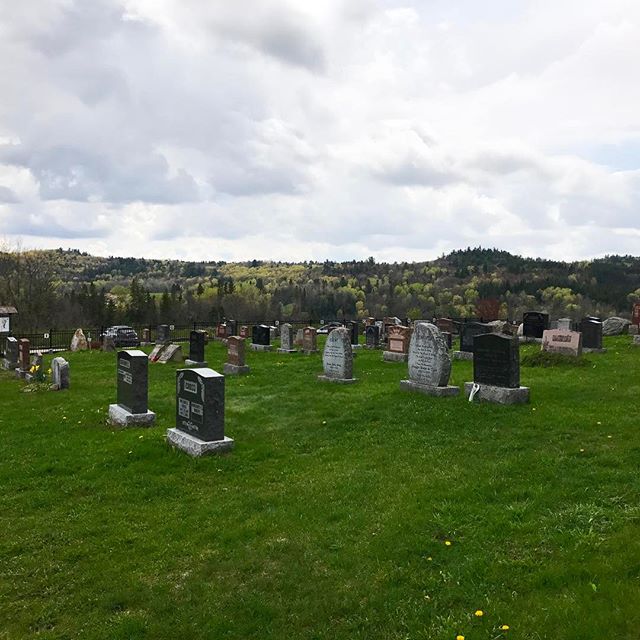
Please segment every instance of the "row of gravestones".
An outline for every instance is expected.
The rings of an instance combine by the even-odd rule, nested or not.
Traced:
[[[17,377],[30,381],[37,378],[37,372],[43,365],[43,357],[40,352],[32,356],[30,352],[30,341],[25,338],[19,340],[11,336],[6,339],[5,355],[2,361],[2,369],[14,371]],[[54,357],[51,364],[52,381],[51,388],[57,390],[69,389],[70,379],[69,363],[63,357]]]
[[[529,389],[520,385],[519,342],[518,337],[489,332],[473,335],[473,382],[465,383],[465,391],[469,397],[504,404],[525,403],[529,398]],[[451,369],[451,358],[447,340],[436,326],[427,322],[418,322],[414,327],[408,350],[408,378],[400,383],[401,389],[441,397],[459,395],[459,387],[448,385]],[[343,384],[351,384],[357,381],[353,374],[353,355],[347,329],[335,329],[328,336],[323,355],[323,374],[319,376],[319,380]]]

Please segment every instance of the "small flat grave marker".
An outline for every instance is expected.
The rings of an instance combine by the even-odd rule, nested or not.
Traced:
[[[543,334],[542,346],[541,349],[546,352],[563,354],[578,357],[582,355],[582,333],[560,329],[553,330],[545,330]]]

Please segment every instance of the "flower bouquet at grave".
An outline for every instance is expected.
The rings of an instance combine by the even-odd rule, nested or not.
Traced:
[[[46,374],[42,365],[35,364],[30,367],[29,372],[31,375],[34,382],[44,383],[46,380]],[[50,375],[51,370],[47,371]]]

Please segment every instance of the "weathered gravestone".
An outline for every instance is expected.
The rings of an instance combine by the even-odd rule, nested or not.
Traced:
[[[194,457],[228,451],[233,448],[234,441],[224,435],[225,399],[225,377],[209,368],[196,368],[194,369],[181,369],[176,372],[176,427],[167,431],[167,442]]]
[[[11,336],[6,339],[5,348],[5,353],[2,365],[5,370],[14,370],[18,367],[19,361],[19,344],[16,338]]]
[[[477,335],[474,339],[474,358],[473,363],[474,381],[465,383],[465,393],[481,400],[502,404],[515,404],[529,402],[529,388],[520,386],[519,338],[500,334]]]
[[[70,345],[70,351],[74,352],[86,350],[88,349],[88,343],[84,333],[82,329],[78,328],[75,332]]]
[[[419,322],[414,327],[409,346],[408,357],[408,369],[409,379],[400,381],[400,389],[441,397],[459,395],[460,387],[448,385],[451,369],[451,360],[448,348],[440,330],[433,324],[425,322]]]
[[[244,339],[248,338],[250,334],[249,327],[247,326],[241,326],[239,332],[239,336]]]
[[[368,349],[375,349],[379,348],[380,338],[380,331],[379,327],[374,324],[372,325],[368,325],[365,330],[365,347]]]
[[[350,342],[350,338],[348,330],[343,327],[335,329],[328,335],[323,354],[323,364],[324,374],[319,376],[319,380],[344,384],[354,383],[356,380],[353,376],[353,353]]]
[[[102,347],[103,351],[108,352],[112,352],[116,351],[115,338],[116,337],[109,335],[103,337]]]
[[[579,332],[557,329],[553,330],[545,330],[543,334],[542,345],[541,350],[550,353],[556,353],[578,357],[582,355],[582,334]]]
[[[292,342],[292,327],[289,323],[285,323],[280,326],[280,347],[277,352],[284,353],[295,353]]]
[[[30,367],[30,342],[27,338],[22,338],[18,341],[19,357],[18,366],[15,371],[17,377],[24,378],[28,374]]]
[[[173,362],[183,362],[184,358],[182,353],[182,349],[181,345],[175,344],[171,344],[165,345],[165,348],[161,351],[157,361],[162,364],[165,364],[170,361]]]
[[[54,357],[51,362],[52,378],[51,390],[64,390],[69,388],[70,384],[70,378],[69,363],[62,357]]]
[[[303,329],[303,351],[305,355],[313,354],[318,352],[317,343],[317,330],[313,327],[308,326]]]
[[[409,347],[411,336],[411,330],[405,326],[394,326],[388,327],[388,344],[387,349],[383,353],[383,361],[392,362],[406,362],[408,357]]]
[[[470,321],[463,324],[460,328],[460,350],[453,353],[454,359],[461,360],[472,360],[474,356],[474,340],[476,336],[486,334],[493,333],[493,328],[488,324]]]
[[[453,334],[450,332],[445,331],[441,331],[441,333],[447,345],[447,347],[450,351],[452,349],[453,341]]]
[[[456,326],[453,320],[449,318],[438,318],[435,323],[437,327],[442,333],[447,332],[453,334],[456,330]]]
[[[152,350],[148,357],[149,361],[153,362],[157,362],[165,349],[169,345],[163,344],[156,344]]]
[[[142,344],[147,345],[150,343],[150,337],[151,333],[149,328],[144,328],[142,334]]]
[[[296,331],[296,333],[294,341],[294,346],[300,348],[304,347],[303,346],[303,342],[304,330],[301,328]]]
[[[348,324],[349,333],[350,337],[350,341],[353,349],[359,349],[362,347],[359,343],[359,323],[356,321],[350,321]]]
[[[271,344],[271,331],[269,326],[265,325],[254,325],[252,329],[252,336],[251,349],[255,351],[269,351],[272,349]]]
[[[161,344],[165,344],[169,343],[171,339],[170,336],[170,326],[166,324],[162,324],[157,326],[156,335],[156,345]]]
[[[527,312],[523,314],[523,336],[525,340],[528,339],[541,340],[543,335],[544,330],[549,329],[549,314],[542,312]]]
[[[185,362],[185,366],[206,367],[207,363],[205,360],[205,352],[206,332],[201,330],[194,330],[190,332],[189,353],[189,357]]]
[[[219,323],[216,327],[216,339],[220,340],[224,340],[227,336],[227,325],[224,323]]]
[[[245,340],[238,336],[229,336],[227,344],[228,349],[227,356],[227,361],[224,365],[223,371],[225,375],[240,375],[250,373],[250,367],[245,364]]]
[[[586,317],[580,321],[580,331],[582,334],[582,341],[583,351],[588,353],[590,352],[603,353],[606,351],[602,346],[603,324],[598,318],[592,317]]]
[[[155,420],[155,413],[148,410],[148,356],[140,350],[120,350],[117,355],[117,403],[109,405],[109,420],[110,424],[123,427],[138,426],[151,426]]]
[[[571,331],[571,322],[572,322],[570,318],[560,318],[557,322],[557,329],[563,331]],[[544,334],[543,336],[543,341],[544,339]]]

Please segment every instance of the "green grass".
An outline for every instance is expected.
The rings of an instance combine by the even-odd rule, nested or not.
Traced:
[[[150,407],[159,417],[154,429],[113,430],[104,424],[108,404],[115,401],[115,355],[101,352],[70,354],[72,388],[65,392],[21,392],[25,383],[0,374],[0,487],[0,640],[20,638],[145,639],[452,639],[460,632],[467,639],[637,639],[640,633],[640,423],[636,410],[640,389],[640,352],[626,336],[606,339],[607,354],[590,354],[587,367],[522,367],[522,383],[531,387],[531,404],[508,407],[467,402],[464,398],[432,398],[399,391],[407,365],[381,362],[381,352],[359,352],[355,364],[358,385],[342,386],[317,382],[321,357],[250,352],[251,376],[226,378],[226,433],[237,442],[231,455],[195,460],[166,446],[163,435],[173,425],[176,365],[150,364]],[[471,380],[471,362],[453,362],[452,385]],[[216,343],[206,347],[210,366],[221,371],[226,349]],[[521,355],[534,354],[539,346],[525,345]],[[481,621],[473,616],[476,608],[486,612]]]

